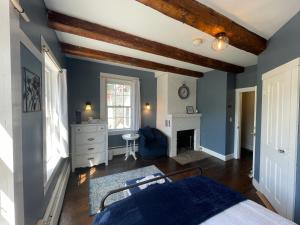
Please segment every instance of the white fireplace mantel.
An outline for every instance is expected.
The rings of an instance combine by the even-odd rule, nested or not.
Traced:
[[[195,118],[200,117],[201,117],[201,114],[199,113],[195,113],[193,114],[170,114],[169,116],[173,118],[192,118],[197,117]]]
[[[194,130],[194,150],[200,150],[200,122],[201,114],[171,114],[167,116],[170,121],[169,124],[169,130],[168,134],[169,138],[169,157],[173,157],[177,155],[177,133],[178,131],[189,130]]]

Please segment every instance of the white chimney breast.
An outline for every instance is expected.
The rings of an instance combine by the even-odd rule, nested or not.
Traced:
[[[177,131],[184,130],[195,129],[194,136],[194,149],[198,150],[200,143],[200,114],[186,114],[186,106],[193,106],[195,111],[196,109],[197,78],[174,74],[163,72],[156,73],[157,81],[157,118],[156,125],[158,129],[159,129],[167,135],[169,140],[169,156],[172,157],[177,155]],[[184,84],[189,87],[190,94],[187,99],[181,99],[178,94],[178,88]]]

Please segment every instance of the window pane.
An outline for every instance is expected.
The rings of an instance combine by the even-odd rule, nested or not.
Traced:
[[[124,95],[126,95],[130,96],[131,94],[131,86],[129,85],[124,85]]]
[[[114,84],[107,84],[107,94],[113,95],[115,91],[114,90]]]
[[[124,109],[122,108],[116,108],[116,117],[124,117]]]
[[[124,85],[120,84],[117,84],[115,85],[116,95],[123,95],[123,93]]]
[[[108,129],[115,129],[115,120],[113,119],[108,119]]]
[[[115,95],[111,95],[107,94],[107,105],[110,106],[114,106],[115,104]]]
[[[131,121],[130,117],[125,117],[124,120],[124,128],[130,128]]]
[[[123,96],[116,96],[116,106],[123,106]]]
[[[116,129],[123,129],[124,127],[124,118],[116,118]]]
[[[131,100],[130,96],[124,96],[124,106],[131,106]]]
[[[123,84],[118,81],[117,83],[108,83],[107,86],[107,109],[108,125],[108,129],[125,129],[130,128],[131,124],[131,95],[132,93],[131,86],[124,82],[124,84]]]
[[[108,110],[108,112],[107,117],[110,118],[114,118],[115,116],[115,108],[113,108],[109,107]]]
[[[124,108],[124,117],[131,117],[131,108]]]

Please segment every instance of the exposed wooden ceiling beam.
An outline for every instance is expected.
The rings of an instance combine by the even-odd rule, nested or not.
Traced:
[[[91,49],[77,46],[65,43],[62,43],[61,46],[64,53],[82,57],[86,57],[94,59],[118,63],[145,68],[155,70],[174,73],[184,75],[195,77],[202,77],[204,73],[176,67],[145,60],[135,58],[116,54]]]
[[[135,0],[158,11],[181,22],[189,25],[204,32],[214,36],[221,32],[225,32],[228,38],[231,45],[244,50],[253,54],[257,55],[266,49],[266,45],[267,41],[265,39],[241,26],[230,19],[212,9],[202,4],[195,0]]]
[[[48,14],[48,26],[56,30],[73,34],[97,40],[138,50],[186,62],[210,68],[228,72],[239,73],[244,71],[243,67],[220,61],[220,60],[213,59],[193,53],[174,47],[149,40],[123,32],[109,28],[104,26],[79,19],[58,13],[57,12],[49,11]]]

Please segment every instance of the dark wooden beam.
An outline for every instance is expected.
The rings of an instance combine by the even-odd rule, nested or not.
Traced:
[[[223,71],[236,73],[240,73],[244,71],[243,67],[239,66],[213,59],[193,53],[174,47],[149,40],[142,38],[123,32],[109,28],[104,26],[79,19],[58,13],[57,12],[49,11],[48,14],[48,26],[56,30],[73,34],[97,40],[138,50],[186,62],[214,69]]]
[[[123,64],[155,70],[174,73],[184,75],[195,77],[199,77],[199,78],[203,76],[203,72],[194,71],[163,64],[158,63],[126,56],[100,51],[82,47],[77,46],[65,43],[62,43],[61,46],[64,53],[77,56],[90,58],[100,60]]]
[[[267,41],[265,39],[241,26],[230,19],[212,9],[202,4],[195,0],[135,0],[158,11],[181,22],[189,25],[213,36],[221,32],[225,32],[229,39],[231,45],[244,50],[253,54],[257,55],[266,49],[266,45]]]

